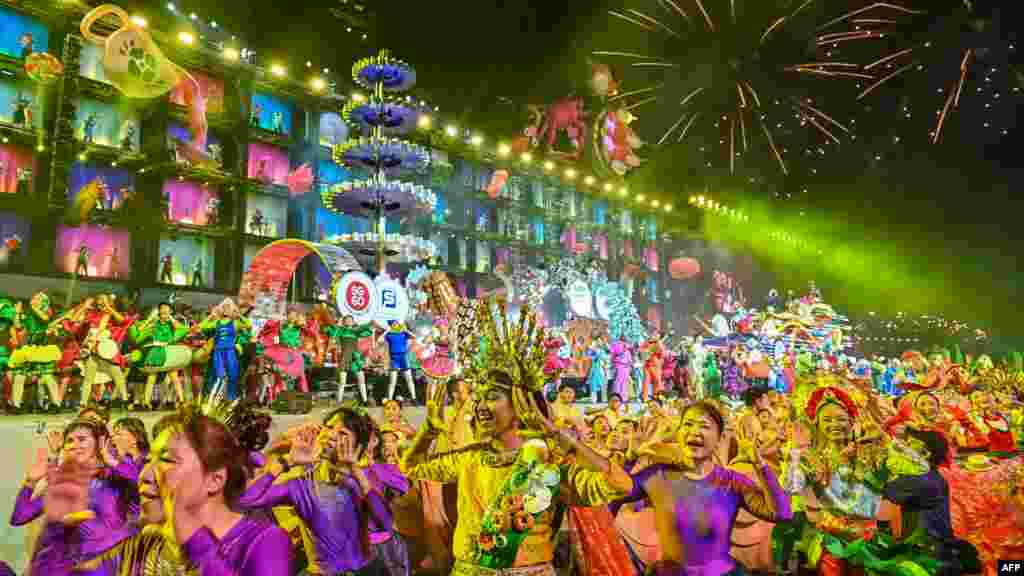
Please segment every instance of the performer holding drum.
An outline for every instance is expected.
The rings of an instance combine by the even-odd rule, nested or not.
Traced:
[[[82,337],[81,358],[84,363],[84,375],[81,393],[81,407],[87,406],[99,376],[105,376],[114,381],[116,398],[115,404],[127,405],[129,400],[126,382],[127,359],[120,354],[120,343],[135,318],[122,315],[116,308],[108,294],[101,294],[93,298],[89,298],[83,314],[77,318],[65,320],[65,328],[71,333]]]
[[[142,347],[130,353],[132,364],[147,376],[142,401],[133,405],[133,409],[153,409],[153,391],[158,378],[162,373],[173,384],[177,402],[182,403],[187,401],[181,377],[181,370],[191,365],[192,351],[188,346],[179,343],[188,335],[188,327],[174,318],[170,303],[161,303],[144,322],[133,324],[129,333],[131,340]]]

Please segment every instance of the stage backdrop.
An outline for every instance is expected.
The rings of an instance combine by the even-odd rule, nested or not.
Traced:
[[[9,144],[0,144],[0,193],[17,193],[19,180],[26,180],[25,192],[30,192],[33,179],[30,174],[34,173],[35,162],[33,152],[29,149]],[[29,172],[28,177],[24,174],[27,168]]]
[[[763,309],[768,292],[775,286],[775,278],[759,266],[751,254],[736,252],[725,246],[709,242],[700,238],[680,239],[664,245],[665,269],[670,269],[672,260],[676,258],[691,258],[700,264],[700,272],[692,278],[681,280],[673,279],[666,273],[661,276],[661,296],[669,295],[664,312],[664,320],[671,322],[677,333],[685,334],[693,332],[702,334],[699,323],[694,320],[695,315],[707,323],[716,312],[714,304],[714,285],[715,271],[721,272],[732,281],[734,294],[742,294],[747,307]]]
[[[0,121],[13,125],[15,110],[19,101],[25,102],[28,109],[29,127],[40,127],[44,124],[40,104],[36,96],[35,85],[26,81],[0,80]]]
[[[18,269],[23,265],[30,236],[30,226],[28,220],[15,213],[0,213],[0,269]]]
[[[107,166],[100,166],[76,161],[72,166],[68,191],[68,202],[73,205],[78,201],[79,195],[89,183],[98,180],[106,185],[106,197],[98,199],[100,209],[113,211],[119,209],[134,193],[134,180],[131,172]]]
[[[220,191],[209,185],[186,180],[168,179],[163,186],[163,195],[168,205],[169,219],[174,222],[198,226],[211,226],[217,224],[221,206],[220,201]]]
[[[287,224],[288,202],[287,198],[264,193],[250,192],[246,198],[246,212],[245,229],[248,234],[271,238],[281,238],[287,233]]]
[[[159,247],[159,261],[155,276],[157,283],[208,288],[214,286],[215,254],[215,245],[213,240],[200,236],[170,236],[165,234],[161,236]]]
[[[292,131],[292,121],[293,107],[290,103],[267,94],[257,92],[252,95],[250,115],[250,124],[265,130],[286,135],[290,135]]]
[[[75,228],[58,226],[55,254],[55,261],[58,271],[71,274],[75,272],[80,246],[85,245],[89,250],[88,276],[123,280],[128,278],[130,266],[129,258],[130,252],[130,236],[127,231],[96,225],[85,225]]]
[[[94,115],[96,122],[93,131],[93,143],[106,146],[122,148],[127,135],[131,132],[129,140],[131,151],[138,151],[140,146],[140,136],[141,132],[138,111],[122,98],[117,106],[104,102],[87,99],[81,99],[78,104],[75,125],[75,134],[78,139],[85,141],[85,125],[90,115]]]
[[[325,112],[320,115],[319,124],[319,141],[320,145],[330,148],[348,140],[350,131],[338,112]]]
[[[49,52],[49,40],[47,27],[40,21],[30,16],[19,13],[4,7],[0,9],[0,52],[13,58],[21,58],[32,52]]]
[[[87,41],[82,43],[82,49],[80,55],[80,66],[79,71],[80,75],[97,81],[109,84],[111,83],[106,76],[102,63],[104,52],[104,48]]]
[[[172,122],[168,124],[167,137],[173,142],[189,143],[192,137],[187,127],[177,123]],[[207,136],[207,152],[214,156],[214,147],[220,147],[223,154],[223,146],[219,137],[213,131],[208,131]],[[170,147],[174,152],[176,162],[180,164],[186,162],[186,158],[180,154],[177,148],[172,144]]]
[[[223,114],[224,110],[224,85],[222,80],[210,76],[205,73],[193,70],[189,70],[189,74],[196,80],[207,99],[207,112],[211,114]],[[170,95],[170,101],[180,106],[187,106],[184,94],[184,80],[175,86]]]
[[[251,142],[248,148],[248,161],[247,176],[253,179],[282,186],[286,185],[290,166],[287,150],[272,145],[256,142]]]

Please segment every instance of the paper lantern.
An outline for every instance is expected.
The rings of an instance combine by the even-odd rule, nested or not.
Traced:
[[[691,258],[674,258],[669,265],[669,273],[672,278],[678,280],[688,280],[698,276],[701,272],[701,266],[698,260]]]

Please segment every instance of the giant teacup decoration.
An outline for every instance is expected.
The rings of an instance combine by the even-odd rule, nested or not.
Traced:
[[[206,99],[198,82],[185,70],[167,58],[146,30],[132,22],[128,14],[117,5],[105,4],[92,9],[81,21],[80,32],[86,40],[104,48],[102,64],[107,78],[117,89],[130,98],[151,99],[165,95],[180,82],[184,82],[184,96],[190,112],[190,128],[192,142],[184,146],[184,152],[193,164],[204,164],[212,160],[206,150],[208,124],[206,118]],[[93,24],[107,16],[114,16],[118,21],[118,28],[108,36],[100,36],[92,32]]]

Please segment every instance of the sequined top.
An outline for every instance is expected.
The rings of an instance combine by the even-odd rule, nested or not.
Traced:
[[[730,538],[737,514],[741,506],[755,516],[773,522],[789,520],[792,516],[789,500],[769,467],[763,464],[761,473],[766,484],[763,488],[743,474],[716,465],[706,477],[695,480],[679,474],[679,467],[665,464],[654,464],[634,474],[634,488],[630,494],[616,503],[612,510],[614,515],[622,505],[646,499],[653,503],[656,513],[656,523],[665,563],[658,571],[659,576],[699,574],[703,576],[720,576],[733,570],[736,566],[730,556]]]
[[[478,547],[484,516],[516,468],[515,464],[525,451],[521,449],[515,458],[504,458],[487,447],[474,450],[440,455],[403,470],[408,479],[433,481],[443,483],[458,483],[458,522],[455,530],[453,548],[455,560],[472,565],[478,564]],[[609,503],[625,495],[610,484],[602,473],[585,469],[579,465],[573,464],[559,468],[561,485],[569,493],[574,505],[591,506]],[[550,563],[553,559],[555,507],[550,506],[535,520],[531,520],[513,561],[511,567],[522,567]]]

